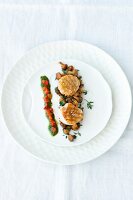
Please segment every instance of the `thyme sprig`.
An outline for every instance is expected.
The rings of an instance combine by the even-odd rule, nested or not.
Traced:
[[[78,132],[74,132],[75,135],[77,135],[81,136],[81,134],[78,130]]]
[[[86,100],[87,99],[83,99],[87,102],[87,107],[88,109],[92,109],[94,105],[93,104],[94,102]]]

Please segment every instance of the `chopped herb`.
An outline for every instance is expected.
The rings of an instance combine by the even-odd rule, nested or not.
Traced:
[[[81,136],[81,134],[78,130],[78,132],[74,132],[75,135],[77,135]]]
[[[65,104],[65,102],[63,101],[61,101],[59,102],[60,106],[64,106]]]
[[[83,91],[84,95],[87,95],[88,91],[87,93],[87,90],[85,90]]]
[[[76,124],[79,126],[84,126],[82,124],[78,123]]]
[[[55,89],[55,91],[59,96],[60,92],[58,88],[57,86]]]
[[[64,65],[65,64],[60,61],[59,63],[60,65]]]
[[[79,79],[82,79],[82,76],[78,76]]]
[[[44,87],[45,86],[42,82],[41,85],[41,87]]]
[[[65,100],[66,100],[66,96],[64,95],[60,95],[61,98]]]
[[[77,136],[75,135],[73,135],[73,136],[75,140]]]
[[[41,78],[40,76],[41,80],[47,80],[49,79],[45,76],[41,76]]]
[[[79,103],[78,106],[78,108],[81,108],[81,103]]]
[[[52,129],[53,127],[50,125],[49,124],[48,129],[52,136],[55,136],[58,132],[58,128],[57,126],[55,132],[52,131]]]
[[[51,107],[52,106],[52,102],[48,102],[48,106]]]
[[[85,99],[84,99],[87,103],[87,107],[88,109],[92,109],[93,105],[94,102],[90,101],[88,101]]]
[[[48,127],[49,132],[51,133],[51,130],[52,126],[50,124]]]
[[[71,130],[71,126],[69,124],[68,126],[67,124],[66,129],[70,131]]]
[[[80,136],[81,136],[81,133],[80,132],[76,133]]]
[[[67,138],[67,136],[66,135],[62,135],[65,136],[66,140]]]

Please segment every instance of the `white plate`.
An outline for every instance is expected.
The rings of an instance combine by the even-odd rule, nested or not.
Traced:
[[[61,126],[59,125],[59,133],[54,137],[49,133],[48,128],[48,121],[45,115],[43,110],[44,104],[42,97],[43,96],[42,91],[40,87],[40,76],[45,75],[49,77],[51,85],[51,89],[53,97],[52,99],[55,116],[58,124],[59,124],[59,99],[57,94],[55,92],[55,88],[58,84],[58,80],[55,80],[55,76],[57,72],[61,71],[61,67],[59,61],[51,63],[45,65],[31,77],[25,87],[23,95],[23,109],[24,115],[27,121],[36,134],[40,136],[44,141],[51,143],[55,145],[64,146],[73,146],[77,145],[82,144],[90,140],[94,137],[100,132],[101,132],[106,125],[111,115],[112,109],[112,101],[111,90],[107,83],[101,74],[95,69],[89,65],[79,61],[73,60],[60,60],[64,63],[75,66],[76,68],[80,70],[79,72],[83,79],[85,85],[85,89],[88,91],[88,95],[84,95],[84,99],[91,101],[94,101],[94,106],[92,110],[87,109],[86,102],[85,100],[83,101],[84,111],[84,118],[82,122],[80,129],[81,136],[77,136],[76,140],[73,142],[71,142],[65,138]],[[73,131],[76,132],[78,131]]]
[[[118,64],[106,53],[100,49],[94,46],[89,44],[76,41],[62,41],[58,42],[54,42],[41,45],[35,48],[28,52],[25,56],[20,59],[11,71],[8,76],[6,80],[3,88],[2,99],[2,109],[5,121],[8,128],[10,132],[17,142],[27,150],[38,158],[53,163],[70,165],[73,164],[82,163],[93,159],[99,156],[108,150],[120,137],[125,129],[129,119],[131,110],[131,94],[129,85],[127,80],[123,72]],[[36,72],[42,67],[56,60],[60,60],[62,59],[74,59],[82,61],[92,66],[101,72],[104,77],[110,86],[112,91],[113,107],[112,114],[108,123],[104,130],[90,141],[81,145],[76,146],[72,147],[61,147],[50,144],[41,140],[34,132],[28,124],[25,119],[22,112],[22,97],[25,86],[32,75]]]

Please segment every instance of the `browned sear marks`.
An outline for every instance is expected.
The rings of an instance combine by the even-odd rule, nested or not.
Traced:
[[[79,122],[83,119],[83,111],[76,106],[71,103],[68,103],[66,104],[62,107],[60,109],[64,118],[67,122],[68,124],[73,125],[77,124]]]
[[[61,62],[60,63],[62,71],[63,72],[57,72],[56,74],[56,78],[59,82],[58,83],[58,87],[55,88],[55,92],[60,96],[59,102],[60,108],[60,110],[67,124],[64,124],[64,123],[60,121],[60,125],[62,126],[64,134],[67,136],[65,137],[69,139],[68,140],[72,142],[78,136],[72,134],[71,131],[72,130],[76,131],[80,128],[81,124],[80,123],[83,119],[83,109],[82,104],[83,98],[82,96],[84,92],[84,85],[82,81],[82,77],[79,74],[79,70],[77,70],[74,66],[70,65],[70,66]]]
[[[73,96],[77,91],[79,89],[80,83],[79,79],[75,76],[73,75],[66,75],[62,77],[59,79],[58,86],[58,88],[61,93],[62,94],[66,96]]]

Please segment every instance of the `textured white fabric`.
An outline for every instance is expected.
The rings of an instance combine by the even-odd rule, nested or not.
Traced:
[[[112,55],[122,67],[128,78],[132,87],[133,85],[133,7],[131,7],[132,1],[116,1],[107,3],[107,1],[90,1],[90,4],[84,5],[88,1],[72,1],[72,3],[80,3],[83,5],[47,5],[50,1],[44,1],[44,4],[40,6],[36,2],[43,3],[43,1],[32,1],[28,0],[18,2],[17,1],[3,1],[0,5],[0,90],[7,74],[16,62],[26,51],[39,44],[49,41],[68,39],[74,39],[89,42],[100,47]],[[9,134],[3,122],[2,115],[0,115],[0,200],[82,200],[133,200],[133,121],[133,113],[129,123],[124,134],[116,145],[104,155],[95,160],[85,164],[74,166],[59,166],[47,164],[35,159],[16,144]],[[64,4],[64,1],[59,2]],[[99,2],[102,2],[101,6]]]
[[[118,6],[129,6],[133,5],[133,1],[131,0],[55,0],[57,1],[53,0],[0,0],[0,3],[7,4],[32,4],[30,5],[35,4],[55,4],[53,5],[62,4],[70,4],[70,5],[74,4],[83,5],[83,4],[90,5],[98,6],[100,5],[115,6],[113,5]]]

